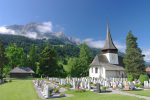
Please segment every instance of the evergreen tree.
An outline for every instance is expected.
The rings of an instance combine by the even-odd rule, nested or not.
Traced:
[[[76,77],[83,77],[88,76],[89,70],[89,65],[91,62],[91,53],[89,47],[85,44],[81,44],[80,47],[80,53],[79,58],[75,57],[77,58],[73,58],[69,59],[68,64],[71,68],[71,74],[70,72],[71,76]]]
[[[81,76],[88,76],[89,70],[89,66],[91,62],[91,54],[90,49],[85,43],[81,45],[80,50],[79,61],[80,67],[80,71],[82,71],[81,74]]]
[[[2,42],[0,40],[0,79],[4,78],[3,77],[3,69],[6,62],[5,50]]]
[[[36,66],[37,64],[36,63],[38,60],[37,50],[35,46],[36,45],[32,45],[30,48],[30,49],[28,57],[28,66],[32,68],[32,70],[36,72]]]
[[[137,38],[135,37],[134,36],[131,31],[130,31],[127,36],[126,41],[126,52],[123,62],[124,60],[125,68],[125,69],[127,73],[127,75],[133,75],[134,79],[138,79],[138,78],[140,75],[145,73],[145,68],[144,61],[141,49],[139,48],[137,42]]]
[[[40,56],[40,66],[41,74],[43,74],[47,76],[57,76],[58,74],[57,69],[59,68],[57,62],[57,55],[55,51],[52,46],[48,45],[47,45],[41,53]]]
[[[73,77],[81,77],[81,75],[82,71],[80,69],[81,65],[80,67],[80,62],[78,58],[70,58],[68,62],[69,67],[71,67],[70,70],[69,76],[70,75]]]

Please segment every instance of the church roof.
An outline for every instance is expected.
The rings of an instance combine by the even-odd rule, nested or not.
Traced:
[[[123,57],[119,56],[118,55],[119,64],[115,65],[116,64],[110,64],[107,59],[106,56],[101,54],[102,55],[96,55],[94,59],[90,65],[91,66],[103,67],[101,66],[105,67],[106,70],[124,70],[123,65]]]
[[[107,34],[105,44],[103,48],[101,49],[104,50],[117,50],[117,49],[114,44],[112,40],[112,38],[110,32],[109,25],[107,25]]]
[[[34,73],[34,72],[31,68],[27,67],[16,67],[9,72],[11,73]]]
[[[90,65],[100,65],[100,63],[108,63],[108,61],[105,55],[96,55],[94,59]]]

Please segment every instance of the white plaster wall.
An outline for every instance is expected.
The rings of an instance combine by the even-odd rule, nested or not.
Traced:
[[[89,69],[89,77],[100,78],[100,77],[105,79],[105,68],[104,67],[96,66],[92,67]],[[95,68],[97,67],[98,69],[98,73],[95,73]],[[93,68],[93,74],[92,72],[92,68]]]
[[[109,63],[114,64],[119,64],[118,59],[118,54],[112,53],[108,53],[104,54],[107,58],[109,62]]]

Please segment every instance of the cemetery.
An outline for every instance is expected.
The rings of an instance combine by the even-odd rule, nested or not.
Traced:
[[[144,70],[144,65],[134,62],[136,61],[130,62],[136,64],[142,68],[137,70],[139,71],[134,71],[134,68],[130,73],[130,64],[124,64],[123,61],[128,60],[119,55],[118,50],[113,43],[109,28],[107,24],[107,31],[105,44],[100,54],[97,54],[91,63],[85,63],[88,65],[82,65],[87,59],[80,59],[76,61],[80,60],[84,62],[77,62],[77,65],[80,64],[76,69],[76,63],[72,63],[74,64],[70,74],[69,74],[64,77],[64,72],[59,68],[63,68],[54,63],[54,64],[46,63],[51,61],[51,55],[47,56],[47,52],[44,56],[46,55],[44,59],[42,57],[41,64],[43,64],[41,70],[37,70],[27,67],[16,67],[9,72],[9,77],[1,78],[0,81],[0,100],[26,100],[26,98],[29,100],[72,100],[127,100],[125,99],[132,100],[150,100],[150,80]],[[56,69],[51,69],[52,65],[56,65]],[[49,50],[47,46],[44,53],[47,51],[49,54]],[[53,56],[52,57],[53,61],[56,62]],[[38,78],[33,78],[34,74]],[[37,74],[38,71],[43,73]],[[84,56],[80,58],[86,58],[84,54]],[[86,51],[81,51],[81,54]],[[140,54],[139,55],[140,57],[144,57]],[[135,72],[132,75],[131,72]],[[80,49],[83,50],[85,49]],[[132,66],[135,67],[137,66]]]
[[[150,42],[149,35],[150,27],[149,29],[150,7],[150,0],[12,0],[1,0],[0,5],[1,11],[0,20],[0,100],[150,100]]]
[[[116,92],[125,92],[133,94],[134,94],[134,91],[137,91],[137,93],[143,91],[141,92],[146,91],[147,93],[150,88],[150,84],[149,81],[144,81],[144,85],[140,87],[141,82],[139,80],[130,82],[125,78],[113,78],[108,80],[104,80],[93,78],[86,77],[78,78],[69,78],[71,77],[63,78],[48,78],[48,77],[46,78],[41,80],[39,79],[33,80],[33,85],[34,83],[35,88],[39,88],[35,91],[39,91],[38,92],[39,97],[47,99],[50,98],[60,98],[73,96],[75,95],[69,95],[65,93],[66,91],[71,90],[69,91],[84,92],[90,92],[96,93],[104,95],[102,94],[119,94]],[[142,98],[148,98],[150,99],[149,97],[139,97]],[[149,96],[148,94],[147,96]],[[132,92],[133,90],[133,93]]]
[[[26,97],[28,97],[28,100],[56,100],[77,100],[75,99],[82,100],[126,100],[127,97],[128,99],[129,100],[150,100],[149,97],[150,92],[149,85],[147,88],[147,82],[145,82],[145,84],[143,88],[137,88],[135,84],[139,84],[139,82],[133,82],[133,84],[127,81],[125,80],[127,79],[121,79],[124,81],[119,81],[119,79],[114,79],[114,84],[112,79],[112,81],[104,81],[96,79],[84,78],[44,78],[42,79],[31,79],[21,80],[15,79],[11,81],[13,82],[8,82],[0,86],[0,96],[2,100],[26,100]],[[133,90],[132,91],[133,87],[136,89],[142,89],[138,91]],[[104,91],[111,91],[109,92],[102,92]],[[127,90],[129,91],[124,91],[124,89]],[[9,96],[5,96],[8,94],[9,94]],[[129,94],[134,94],[132,95],[127,95]],[[124,93],[126,94],[122,94],[122,92]],[[133,85],[134,83],[134,86],[132,86]]]

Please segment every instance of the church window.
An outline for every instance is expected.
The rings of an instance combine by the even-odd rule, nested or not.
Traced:
[[[93,67],[92,69],[92,74],[93,72]]]
[[[95,73],[98,73],[98,68],[96,67],[95,69]]]

